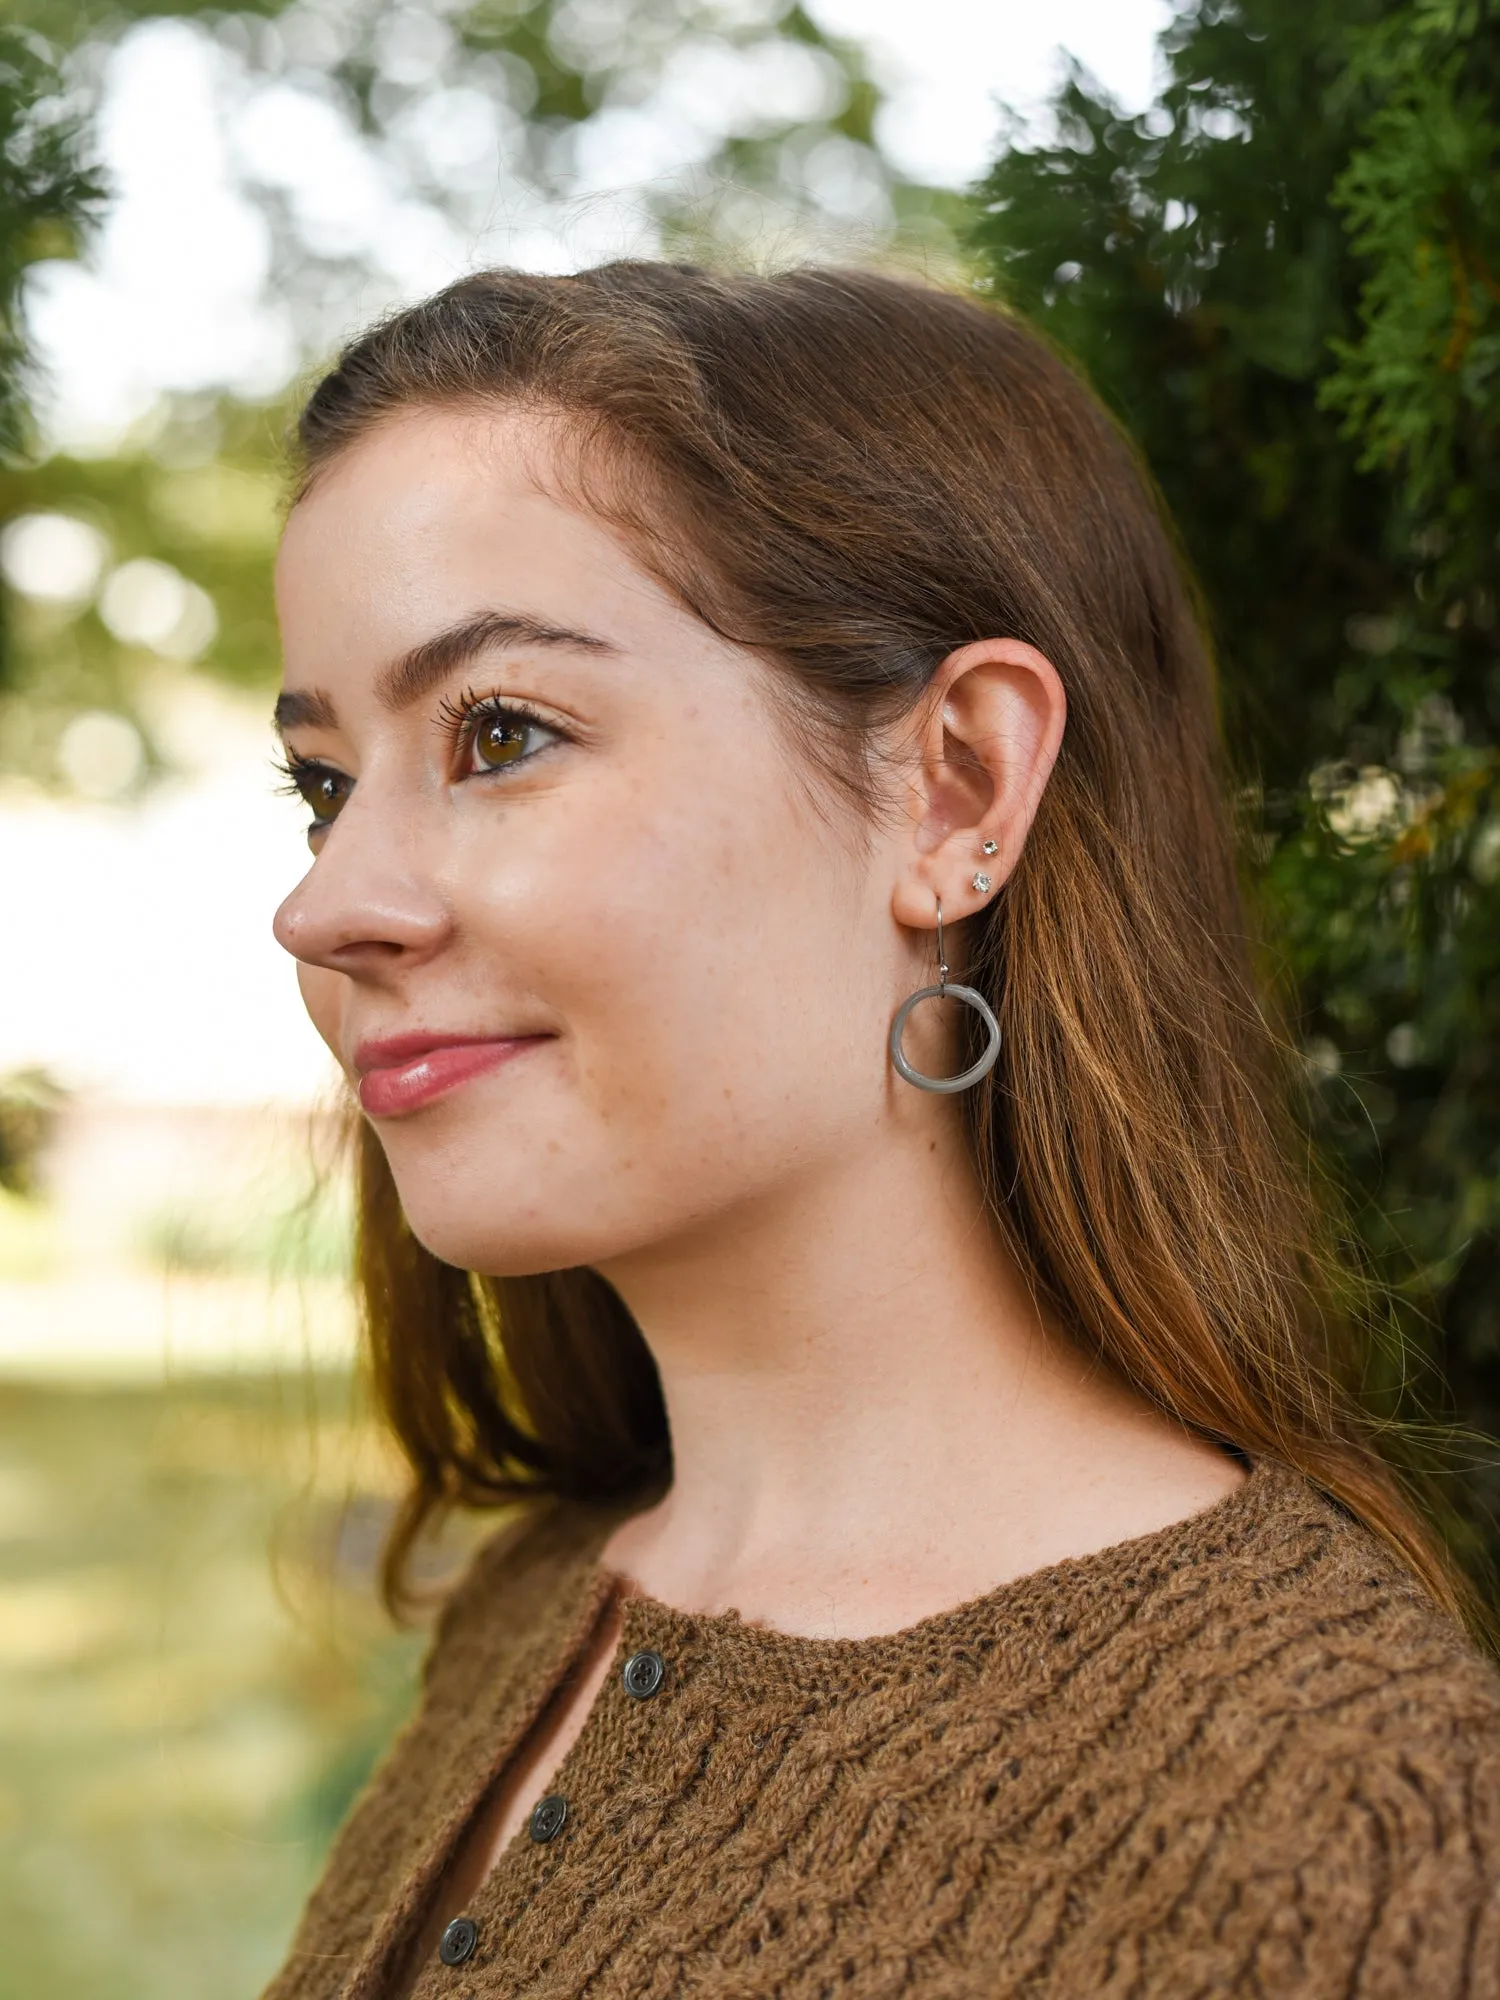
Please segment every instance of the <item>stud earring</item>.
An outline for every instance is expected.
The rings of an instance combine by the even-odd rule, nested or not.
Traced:
[[[982,852],[987,856],[991,856],[998,852],[998,842],[992,838],[987,838],[982,843]]]
[[[992,888],[992,882],[990,876],[982,872],[976,872],[972,878],[972,887],[981,894],[987,893]]]

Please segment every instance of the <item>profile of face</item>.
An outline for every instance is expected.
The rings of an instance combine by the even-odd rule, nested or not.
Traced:
[[[910,1131],[954,1112],[897,1080],[885,1054],[892,1012],[932,967],[932,932],[906,928],[891,890],[912,826],[868,824],[803,755],[774,668],[719,638],[652,578],[602,520],[560,496],[555,428],[519,411],[412,409],[380,422],[326,468],[290,513],[275,577],[284,651],[283,736],[313,814],[313,864],[273,920],[317,1029],[361,1095],[417,1238],[445,1262],[498,1276],[616,1263],[668,1241],[683,1247],[862,1159],[902,1120]],[[939,1067],[946,1030],[913,1016],[908,1054]]]

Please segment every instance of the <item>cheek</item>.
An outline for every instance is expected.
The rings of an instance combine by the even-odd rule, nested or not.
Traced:
[[[659,1189],[673,1181],[701,1190],[766,1173],[815,1140],[819,1118],[845,1116],[862,1070],[860,1048],[880,1046],[879,1002],[865,1024],[850,1014],[845,980],[831,969],[849,967],[849,911],[860,900],[846,859],[831,851],[828,833],[788,799],[778,776],[746,763],[643,810],[618,814],[588,854],[560,855],[555,892],[573,920],[559,923],[553,965],[558,1006],[567,1023],[580,1111],[594,1118],[598,1143]]]

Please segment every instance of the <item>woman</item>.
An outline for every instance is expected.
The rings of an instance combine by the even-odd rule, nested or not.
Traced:
[[[415,1476],[386,1572],[394,1596],[415,1534],[446,1504],[511,1504],[442,1612],[416,1715],[350,1814],[270,1996],[524,1996],[1475,1995],[1500,1993],[1500,1680],[1459,1626],[1460,1591],[1345,1389],[1343,1294],[1311,1214],[1276,1038],[1256,997],[1224,810],[1211,677],[1180,567],[1131,455],[1085,389],[1030,333],[977,299],[857,270],[726,277],[671,263],[622,262],[567,278],[480,273],[357,339],[310,398],[299,429],[305,468],[278,560],[288,781],[309,802],[314,865],[275,917],[313,1019],[359,1093],[360,1280],[380,1395]]]

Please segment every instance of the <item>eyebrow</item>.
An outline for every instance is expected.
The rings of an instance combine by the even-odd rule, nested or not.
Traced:
[[[596,634],[559,626],[531,614],[488,610],[466,617],[416,645],[380,671],[373,686],[377,703],[391,713],[403,712],[448,678],[454,669],[482,653],[502,648],[528,646],[618,656],[623,651],[616,643]],[[317,688],[308,691],[286,690],[276,700],[272,722],[279,733],[296,726],[330,729],[338,727],[335,705],[326,691]]]

